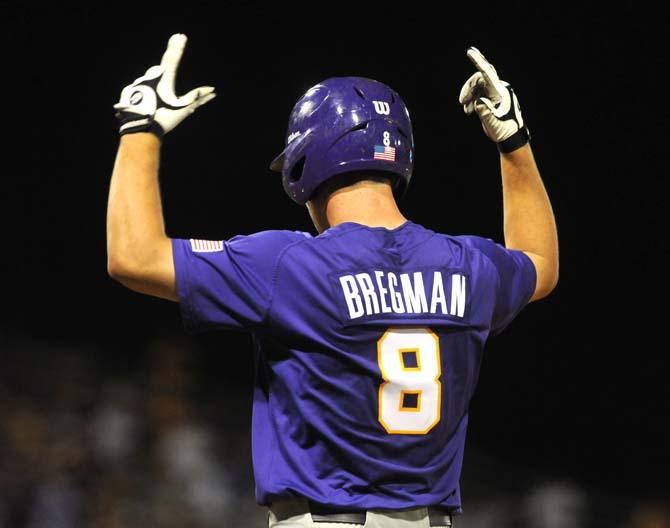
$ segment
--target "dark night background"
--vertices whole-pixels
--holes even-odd
[[[497,151],[482,132],[478,119],[465,117],[457,99],[462,84],[474,70],[464,53],[469,45],[477,46],[515,88],[531,132],[534,153],[554,208],[559,231],[561,270],[559,285],[549,298],[528,306],[506,332],[490,341],[471,410],[468,449],[523,471],[567,479],[618,502],[670,497],[668,470],[670,435],[667,347],[653,342],[665,326],[647,315],[657,287],[647,283],[663,241],[652,231],[660,217],[662,167],[646,139],[664,136],[664,123],[649,91],[657,73],[652,59],[639,51],[651,45],[652,32],[630,7],[601,16],[559,14],[556,9],[525,9],[504,19],[473,12],[454,13],[443,23],[427,15],[403,30],[396,10],[392,27],[378,23],[384,12],[309,23],[288,17],[261,27],[253,15],[137,16],[142,23],[125,22],[126,6],[111,14],[92,9],[77,12],[3,9],[5,49],[4,86],[15,94],[23,86],[34,99],[7,103],[6,117],[19,126],[18,144],[5,140],[3,215],[9,236],[2,261],[5,297],[0,339],[2,364],[29,363],[38,370],[41,355],[23,351],[22,346],[95,349],[89,361],[120,379],[146,371],[146,349],[157,337],[188,342],[201,395],[215,394],[223,408],[231,394],[247,399],[238,412],[249,422],[252,375],[250,337],[230,332],[184,338],[177,305],[136,294],[113,282],[106,274],[105,219],[108,186],[118,140],[112,107],[123,87],[159,61],[170,34],[183,31],[190,38],[177,78],[178,94],[205,83],[216,87],[219,96],[167,135],[162,149],[161,186],[168,235],[219,239],[276,227],[314,231],[307,214],[284,194],[279,177],[266,168],[282,147],[289,110],[309,86],[332,75],[360,75],[376,78],[397,89],[410,109],[416,145],[415,174],[401,208],[412,221],[452,234],[478,234],[502,241],[502,205]],[[314,6],[313,17],[328,18],[328,10]],[[466,451],[464,474],[473,471]]]

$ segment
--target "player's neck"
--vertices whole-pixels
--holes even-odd
[[[309,206],[311,216],[319,232],[345,222],[353,222],[372,227],[384,227],[388,229],[394,229],[407,221],[398,208],[389,185],[364,181],[350,186],[341,188],[332,193],[324,199],[316,199]]]

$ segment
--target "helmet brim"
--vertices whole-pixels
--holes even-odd
[[[277,172],[282,172],[285,158],[286,150],[287,152],[288,147],[283,151],[273,160],[269,166],[270,170]]]
[[[306,148],[305,147],[311,139],[311,135],[312,129],[309,129],[289,143],[285,148],[271,163],[269,167],[272,171],[283,172],[284,162],[287,155],[291,155],[294,150]]]

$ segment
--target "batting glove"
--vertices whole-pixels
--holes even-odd
[[[119,134],[150,131],[160,137],[174,128],[183,120],[200,106],[213,99],[216,95],[213,87],[205,86],[194,89],[179,98],[174,91],[175,76],[188,38],[182,34],[173,34],[170,39],[160,64],[151,66],[145,74],[123,89],[118,103],[114,105],[120,125]]]
[[[476,112],[479,117],[485,132],[490,139],[497,143],[500,152],[509,153],[525,145],[530,139],[530,132],[523,119],[518,101],[513,89],[507,82],[500,80],[495,69],[476,48],[470,47],[466,53],[478,71],[466,81],[460,92],[459,101],[463,106],[465,113],[469,115]]]

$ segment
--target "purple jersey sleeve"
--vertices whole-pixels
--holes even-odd
[[[274,273],[281,255],[286,247],[297,240],[304,240],[306,234],[288,231],[265,231],[246,236],[237,236],[225,241],[208,241],[181,239],[172,239],[172,244],[176,283],[183,323],[186,330],[191,333],[220,328],[253,328],[263,322],[274,288]]]
[[[497,272],[499,278],[495,296],[495,306],[491,326],[491,334],[496,335],[506,328],[528,302],[534,293],[536,285],[536,272],[534,264],[526,254],[519,250],[510,250],[490,239],[477,236],[461,236],[460,239],[465,241],[468,246],[478,249],[490,260]]]

